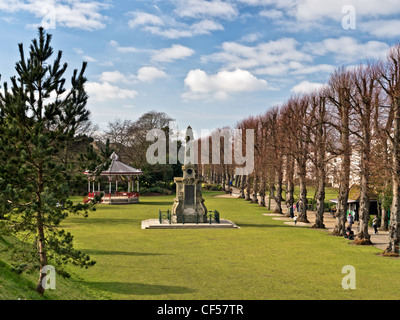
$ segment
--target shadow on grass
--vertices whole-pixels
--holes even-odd
[[[251,228],[277,228],[275,227],[284,228],[289,228],[290,226],[283,224],[284,225],[270,224],[260,224],[242,223],[236,223],[239,227],[244,228],[248,227]]]
[[[122,219],[115,218],[117,219],[107,218],[102,218],[92,217],[94,218],[89,218],[84,220],[82,219],[70,218],[68,222],[70,223],[77,224],[108,224],[106,225],[115,224],[130,224],[135,223],[140,219],[136,217],[132,217],[132,219],[128,219],[120,218]],[[59,226],[62,228],[67,228],[69,227],[63,226]]]
[[[172,201],[149,201],[149,202],[141,200],[141,202],[137,205],[141,206],[139,205],[144,205],[159,206],[163,206],[170,205],[172,208],[173,203],[173,199]]]
[[[177,294],[184,294],[196,292],[190,288],[178,286],[155,285],[138,283],[120,282],[86,282],[84,283],[93,288],[100,289],[107,292],[111,292],[119,294],[132,295],[154,295]]]
[[[84,252],[85,254],[92,255],[101,255],[120,256],[157,256],[164,255],[166,254],[156,253],[136,252],[116,251],[97,250],[93,249],[87,249],[89,250],[84,249],[80,249],[80,251]]]

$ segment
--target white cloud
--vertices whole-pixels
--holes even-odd
[[[345,6],[350,5],[354,7],[358,18],[373,17],[381,15],[391,15],[400,12],[400,7],[397,1],[391,0],[368,1],[362,0],[327,0],[323,1],[315,0],[305,0],[301,1],[297,1],[292,12],[293,15],[300,21],[314,20],[323,21],[327,18],[339,21],[343,19],[344,15],[341,10]]]
[[[238,13],[236,9],[231,3],[218,0],[213,0],[209,1],[203,0],[176,0],[176,8],[174,11],[178,16],[183,17],[195,18],[210,17],[215,17],[227,19],[230,19],[238,15]]]
[[[286,7],[293,6],[296,2],[298,0],[282,0],[278,1],[274,0],[239,0],[237,1],[248,5],[257,6],[264,6],[276,4],[278,6]]]
[[[203,20],[199,22],[194,24],[190,27],[190,29],[193,35],[209,34],[210,32],[211,31],[224,30],[223,26],[220,24],[214,21],[210,20]]]
[[[85,53],[82,49],[78,48],[73,48],[73,50],[76,54],[80,55],[83,60],[89,62],[96,62],[98,61],[94,58],[86,54]]]
[[[295,93],[311,93],[320,89],[324,87],[325,85],[326,84],[310,82],[306,80],[304,81],[303,81],[292,88],[291,91]]]
[[[280,19],[284,17],[283,12],[279,10],[271,9],[269,10],[263,10],[260,12],[260,16],[268,18],[273,20],[278,19]]]
[[[54,22],[56,26],[61,26],[92,31],[105,28],[105,22],[109,19],[100,13],[103,10],[108,9],[111,5],[104,3],[90,0],[84,1],[85,0],[64,1],[62,2],[58,0],[13,0],[9,1],[5,0],[0,0],[0,10],[13,13],[21,11],[29,12],[39,19]]]
[[[113,83],[129,83],[132,76],[126,76],[120,72],[118,71],[111,71],[109,72],[103,72],[100,76],[99,78],[101,82]]]
[[[345,6],[351,6],[355,9],[357,24],[357,29],[364,31],[365,27],[369,29],[368,33],[381,37],[388,37],[384,32],[384,27],[379,25],[379,21],[385,21],[384,17],[389,17],[400,12],[399,2],[395,0],[372,0],[368,1],[362,0],[300,0],[282,0],[278,1],[272,0],[237,0],[238,2],[246,5],[267,7],[267,10],[262,10],[260,14],[275,20],[275,21],[283,30],[296,31],[304,30],[311,31],[315,28],[324,28],[328,20],[337,22],[338,28],[341,28],[341,21],[347,14],[342,11]],[[370,29],[364,22],[370,19],[376,19],[376,22],[371,22]],[[390,29],[389,34],[394,36],[398,33],[394,29]],[[372,26],[376,26],[379,30],[373,33]],[[367,26],[359,28],[359,23]],[[284,16],[290,17],[284,20]],[[399,25],[393,22],[393,26]]]
[[[248,71],[238,69],[234,71],[222,71],[214,75],[208,75],[205,71],[198,69],[194,70],[191,70],[184,81],[186,87],[188,91],[182,94],[182,98],[187,99],[204,99],[211,98],[220,100],[228,98],[229,94],[235,93],[256,91],[260,90],[264,90],[268,88],[267,82],[263,79],[259,79],[253,75]]]
[[[163,29],[163,28],[151,26],[146,26],[143,30],[147,31],[155,35],[161,36],[165,38],[172,39],[177,39],[181,38],[192,37],[193,33],[188,29],[182,28],[183,29],[171,28]]]
[[[349,63],[357,61],[360,59],[379,59],[385,57],[389,48],[389,47],[386,43],[378,41],[369,41],[365,43],[361,43],[356,39],[349,37],[342,37],[338,38],[329,38],[322,41],[323,42],[305,43],[304,49],[316,55],[324,56],[332,53],[337,63]]]
[[[159,78],[163,78],[167,76],[165,72],[157,68],[153,67],[142,67],[142,68],[138,70],[138,72],[137,79],[142,82],[152,82],[157,79]]]
[[[73,51],[79,55],[83,55],[84,53],[84,51],[82,49],[78,48],[73,48]]]
[[[138,26],[149,25],[153,25],[160,26],[164,25],[164,24],[163,20],[159,17],[155,15],[144,12],[137,11],[129,13],[135,17],[129,21],[129,25],[132,29]]]
[[[242,37],[239,41],[242,42],[250,43],[258,41],[262,36],[260,33],[252,33],[247,35],[246,35]]]
[[[99,80],[101,83],[118,84],[130,84],[140,82],[144,82],[151,83],[157,79],[167,77],[167,74],[163,71],[155,67],[143,67],[138,70],[137,75],[131,74],[126,75],[117,70],[113,71],[104,72],[99,76]]]
[[[134,47],[121,47],[115,40],[111,40],[109,43],[109,45],[116,48],[118,52],[123,53],[135,53],[140,52],[140,50]]]
[[[195,51],[187,47],[178,44],[174,44],[169,48],[162,49],[155,51],[153,55],[152,56],[152,60],[156,62],[172,62],[176,60],[179,60],[184,59],[191,56],[195,53]]]
[[[210,1],[198,0],[176,0],[172,2],[175,4],[174,15],[159,15],[161,16],[139,11],[129,12],[134,17],[129,22],[130,28],[137,28],[168,39],[175,39],[193,37],[199,35],[207,35],[214,31],[224,30],[224,27],[216,19],[228,19],[236,15],[236,10],[231,4],[217,0]],[[174,18],[181,18],[179,22]]]
[[[299,21],[307,21],[314,20],[323,21],[327,18],[339,21],[343,18],[342,7],[349,5],[353,6],[360,17],[375,17],[381,15],[391,15],[400,12],[400,7],[397,0],[392,0],[369,1],[361,0],[301,0],[282,0],[278,1],[274,0],[237,0],[241,3],[256,6],[273,6],[279,9],[283,9],[289,14],[294,17]]]
[[[105,62],[100,62],[99,64],[100,66],[109,67],[114,67],[114,63],[111,61],[103,61]]]
[[[358,26],[361,30],[379,38],[396,38],[400,36],[400,20],[373,20],[364,22],[358,24]]]
[[[296,70],[291,71],[291,74],[298,75],[306,75],[316,73],[332,73],[335,69],[336,67],[332,65],[326,64],[318,64],[320,65],[316,65],[308,66],[300,65],[299,67],[295,68]]]
[[[195,36],[200,35],[211,34],[212,31],[224,30],[224,27],[219,23],[215,21],[208,19],[204,19],[191,25],[180,23],[170,23],[169,27],[161,26],[148,25],[143,27],[143,30],[151,33],[155,35],[161,36],[169,39],[173,39],[186,38]]]
[[[96,101],[101,102],[112,100],[117,100],[132,99],[137,96],[138,92],[134,90],[124,89],[106,82],[98,83],[100,82],[89,82],[84,86],[90,98]]]
[[[94,58],[88,55],[83,55],[82,57],[85,61],[90,62],[96,62],[98,61]]]
[[[307,53],[305,53],[297,49],[299,43],[295,40],[291,38],[283,38],[275,41],[271,41],[257,44],[256,46],[248,46],[234,42],[225,42],[222,46],[222,51],[202,58],[203,62],[214,61],[223,63],[226,68],[232,70],[237,68],[244,69],[249,69],[272,68],[279,64],[285,64],[298,61],[305,62],[312,61],[312,57]]]

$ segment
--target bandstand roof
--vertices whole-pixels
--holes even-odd
[[[109,168],[101,173],[101,176],[126,175],[125,176],[143,175],[143,172],[139,169],[134,168],[119,161],[119,156],[114,152],[111,156],[110,158],[112,161]],[[90,174],[89,172],[85,172],[85,174]]]

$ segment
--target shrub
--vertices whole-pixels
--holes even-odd
[[[140,190],[140,194],[143,195],[148,194],[150,192],[149,188],[145,187],[141,187]]]
[[[203,190],[214,191],[220,191],[222,190],[222,186],[218,184],[204,184],[202,185],[203,189]]]

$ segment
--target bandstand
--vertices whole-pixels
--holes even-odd
[[[119,161],[119,156],[114,152],[111,156],[111,163],[108,170],[104,171],[97,177],[92,173],[87,171],[83,173],[88,176],[88,196],[84,198],[84,202],[86,203],[92,200],[97,196],[102,195],[102,204],[116,205],[120,204],[121,205],[139,203],[139,182],[138,177],[144,173],[140,170],[134,168]],[[125,192],[119,192],[118,187],[119,177],[123,180],[128,179],[128,190]],[[101,179],[104,177],[108,177],[108,190],[101,190]],[[115,181],[115,192],[113,192],[112,187]],[[134,191],[134,183],[136,180],[136,191]],[[96,189],[96,181],[97,183],[97,192]]]

